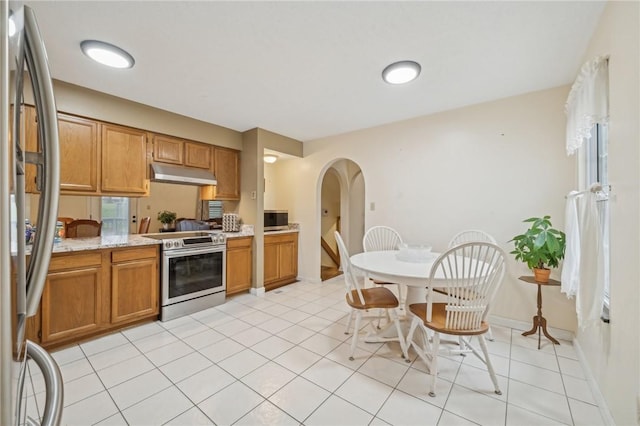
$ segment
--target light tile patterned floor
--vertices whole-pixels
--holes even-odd
[[[350,335],[344,335],[348,307],[344,301],[344,284],[341,276],[320,284],[296,283],[258,297],[246,294],[233,298],[223,305],[168,322],[154,322],[53,352],[63,374],[65,389],[63,424],[74,425],[206,425],[473,425],[595,425],[604,423],[570,342],[562,341],[562,346],[555,347],[547,342],[538,351],[537,339],[521,337],[522,330],[493,326],[495,341],[488,344],[503,394],[496,395],[482,363],[472,355],[441,358],[436,398],[427,396],[428,377],[424,363],[411,352],[411,364],[402,360],[398,344],[358,344],[355,361],[348,361]],[[42,404],[43,379],[35,372],[28,410],[35,416],[35,402]]]

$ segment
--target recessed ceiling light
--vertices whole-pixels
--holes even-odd
[[[268,154],[263,157],[264,162],[271,164],[276,162],[278,158],[278,156],[272,154]]]
[[[422,68],[417,62],[411,61],[399,61],[389,65],[383,70],[382,75],[385,82],[392,84],[403,84],[411,81],[418,77]]]
[[[99,63],[116,68],[132,68],[136,60],[128,53],[119,47],[104,42],[93,40],[86,40],[81,42],[81,48],[84,54]]]

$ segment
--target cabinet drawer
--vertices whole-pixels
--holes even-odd
[[[228,249],[250,248],[251,246],[252,241],[252,237],[247,237],[245,238],[236,238],[228,239],[227,242],[227,249],[230,250]]]
[[[112,252],[112,262],[114,263],[147,258],[153,258],[157,256],[157,249],[154,245],[150,247],[143,247],[132,249],[116,250]]]
[[[72,268],[76,269],[91,266],[100,266],[102,261],[100,252],[94,252],[83,254],[71,253],[67,255],[56,256],[52,256],[50,263],[49,270],[54,271],[68,269]]]
[[[277,244],[287,242],[292,242],[297,241],[297,233],[293,232],[292,233],[288,233],[269,235],[265,235],[264,240],[265,244]]]

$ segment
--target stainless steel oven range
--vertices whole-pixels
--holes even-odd
[[[149,234],[148,237],[162,240],[161,281],[161,306],[160,317],[161,321],[166,321],[224,303],[226,286],[226,236],[221,233],[203,232]]]

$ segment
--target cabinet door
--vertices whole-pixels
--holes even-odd
[[[26,106],[23,108],[21,128],[20,131],[23,136],[24,144],[23,149],[28,152],[38,152],[38,137],[36,112],[34,107]],[[36,165],[25,163],[25,193],[38,193],[36,182],[37,169]],[[15,154],[14,153],[12,148],[11,155]]]
[[[239,152],[231,149],[214,147],[214,167],[213,172],[217,179],[216,196],[216,200],[240,200],[240,180],[239,157]]]
[[[264,274],[263,279],[265,285],[271,282],[277,281],[279,279],[278,262],[278,244],[265,243],[264,250]]]
[[[98,123],[95,121],[60,113],[58,119],[60,154],[60,188],[62,193],[96,193],[98,189],[98,169],[100,150],[98,134]],[[23,121],[23,131],[25,142],[25,149],[30,152],[38,152],[37,120],[35,108],[28,106],[24,108]],[[32,164],[27,164],[25,174],[25,185],[27,193],[37,193],[36,180],[36,166]]]
[[[111,322],[114,324],[132,321],[158,313],[158,265],[156,257],[115,264],[112,265]]]
[[[44,343],[77,337],[94,332],[101,328],[102,308],[102,291],[101,268],[96,266],[56,272],[52,272],[48,274],[42,297],[41,307],[42,335],[41,341]]]
[[[98,192],[98,164],[99,158],[98,123],[94,121],[58,113],[58,118],[60,149],[60,191]]]
[[[211,159],[211,152],[212,148],[210,145],[195,143],[185,142],[185,166],[201,168],[206,169],[211,169],[212,164]]]
[[[278,255],[279,259],[279,278],[283,279],[286,278],[297,278],[297,249],[295,241],[287,241],[289,242],[284,242],[279,245],[279,251]]]
[[[147,139],[147,133],[140,130],[108,124],[102,124],[102,171],[101,188],[102,192],[109,192],[125,194],[145,195],[148,191],[146,147]]]
[[[184,142],[182,140],[168,136],[160,135],[153,135],[153,158],[155,162],[158,162],[182,165],[183,163]]]
[[[252,269],[252,253],[251,246],[252,238],[240,238],[228,240],[227,244],[226,277],[227,295],[229,295],[245,291],[251,288]]]

